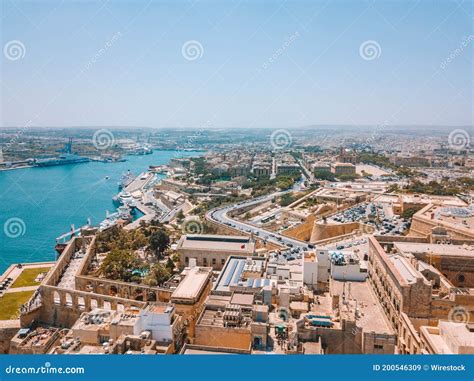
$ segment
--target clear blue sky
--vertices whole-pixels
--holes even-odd
[[[473,125],[473,14],[471,1],[219,1],[38,1],[32,2],[3,0],[2,5],[2,60],[1,77],[2,99],[1,126],[117,126],[184,127],[288,127],[318,124]],[[188,41],[199,41],[197,60],[187,60],[182,46]],[[10,59],[15,52],[5,52],[12,39],[21,42],[19,59]],[[366,48],[370,58],[371,47],[375,48],[375,59],[369,60],[360,47],[365,41],[376,41]]]

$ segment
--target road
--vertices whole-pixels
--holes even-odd
[[[300,167],[302,170],[303,177],[306,178],[304,179],[310,183],[314,183],[315,182],[315,178],[313,174],[312,174],[310,170],[308,170],[304,164],[301,159],[297,159],[297,162]]]
[[[282,192],[277,192],[233,205],[227,206],[209,211],[206,215],[206,218],[211,221],[237,229],[246,234],[252,233],[256,236],[271,243],[282,246],[306,249],[308,248],[308,243],[281,235],[250,224],[235,220],[228,216],[229,212],[236,209],[259,204],[270,200],[275,197],[278,197],[290,191],[280,191]]]

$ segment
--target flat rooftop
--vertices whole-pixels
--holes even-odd
[[[214,350],[216,351],[202,349],[198,349],[186,348],[183,353],[183,354],[190,355],[220,355],[235,354],[230,352],[225,352]]]
[[[466,203],[457,197],[453,196],[437,196],[421,194],[404,194],[400,196],[401,201],[405,203],[412,203],[427,204],[434,203],[441,204],[445,206],[466,206]]]
[[[406,258],[401,255],[395,254],[389,254],[389,259],[394,265],[398,272],[404,279],[408,284],[416,283],[417,278],[421,277],[416,269],[411,265]]]
[[[210,278],[212,272],[212,268],[204,267],[195,267],[187,270],[187,272],[183,280],[179,284],[171,296],[171,299],[195,299],[200,297],[202,291],[205,287]]]
[[[72,328],[74,330],[95,330],[98,328],[104,328],[109,326],[112,324],[133,326],[139,318],[137,311],[128,310],[120,312],[98,308],[83,314],[75,323]]]
[[[162,303],[155,303],[149,305],[148,310],[150,312],[159,314],[166,313],[172,313],[174,309],[174,307],[172,304]]]
[[[440,321],[438,325],[440,332],[440,334],[448,345],[452,344],[456,346],[470,347],[474,349],[474,331],[472,330],[474,327],[468,330],[468,324],[464,323],[459,323],[447,321]]]
[[[252,306],[254,301],[254,296],[255,295],[251,294],[234,293],[231,300],[230,304],[234,304],[244,306]]]
[[[354,314],[357,307],[360,312],[360,316],[357,320],[357,326],[362,328],[364,332],[371,332],[393,334],[394,332],[385,315],[380,304],[367,281],[365,282],[345,282],[332,280],[331,285],[331,293],[340,295],[341,307],[341,314],[347,314],[350,316]],[[342,305],[342,295],[344,290],[348,301],[347,305]]]
[[[249,237],[245,236],[212,235],[185,235],[179,241],[177,249],[198,250],[208,250],[210,251],[215,250],[250,254],[254,252],[255,244]]]
[[[455,245],[439,244],[417,243],[411,243],[395,242],[394,246],[400,253],[405,254],[421,254],[430,253],[436,255],[446,255],[453,256],[474,257],[474,246],[470,245]]]
[[[20,344],[21,348],[32,347],[41,347],[46,345],[52,341],[50,340],[55,340],[57,336],[55,336],[59,331],[59,329],[51,327],[47,329],[40,327],[35,330],[31,332],[30,331]]]
[[[229,292],[231,286],[239,286],[253,288],[257,288],[265,286],[271,283],[270,279],[262,279],[262,274],[264,270],[264,259],[253,257],[244,257],[231,256],[228,259],[218,279],[214,288],[215,291]],[[253,273],[254,275],[247,278],[242,277],[247,272]]]
[[[421,215],[425,218],[430,219],[434,223],[440,223],[443,225],[467,231],[474,235],[474,204],[467,206],[445,206],[432,205],[431,207],[427,207],[418,212],[416,215]]]
[[[468,328],[468,325],[464,323],[460,323],[445,321],[440,321],[437,327],[433,327],[425,326],[421,327],[421,331],[427,338],[429,343],[433,348],[436,354],[459,354],[460,352],[464,354],[468,353],[470,354],[474,353],[474,332]]]
[[[206,346],[191,344],[185,344],[182,350],[181,354],[198,355],[218,355],[222,354],[222,355],[245,354],[250,354],[250,350],[233,349],[220,347],[214,347]]]
[[[219,327],[224,327],[229,329],[238,328],[245,328],[249,329],[252,321],[250,317],[245,315],[239,310],[228,310],[228,308],[235,308],[237,305],[228,305],[224,311],[217,311],[206,308],[203,313],[202,313],[198,322],[198,325],[206,326]],[[229,325],[229,320],[225,320],[225,316],[231,316],[232,318],[233,325]]]

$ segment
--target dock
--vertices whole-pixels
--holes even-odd
[[[126,230],[131,230],[136,228],[139,227],[141,221],[148,222],[149,222],[155,218],[156,214],[156,212],[150,207],[146,205],[140,201],[136,201],[135,208],[139,210],[140,212],[144,214],[145,215],[136,220],[128,224],[123,228]]]
[[[143,172],[132,181],[125,189],[125,191],[131,194],[137,191],[141,191],[154,179],[154,175],[151,173],[147,172]]]

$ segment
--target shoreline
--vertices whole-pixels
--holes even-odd
[[[69,165],[70,168],[49,167],[47,171],[18,171],[0,174],[0,185],[12,184],[13,188],[0,203],[0,208],[5,207],[4,220],[15,217],[21,219],[25,232],[20,241],[9,239],[5,241],[4,262],[0,270],[4,270],[12,263],[25,262],[48,261],[53,259],[55,254],[54,247],[55,238],[68,231],[71,224],[82,227],[89,217],[95,227],[105,219],[107,210],[115,211],[116,207],[112,201],[112,197],[117,194],[117,182],[125,171],[129,170],[137,174],[149,170],[149,165],[168,165],[173,157],[201,156],[203,152],[182,152],[171,150],[165,151],[155,151],[153,155],[130,156],[126,162],[119,162],[109,166],[101,165],[83,166]],[[21,198],[21,192],[16,192],[21,178],[21,187],[25,193],[31,192],[30,208],[23,203],[19,203],[19,208],[9,209],[8,206],[13,204]],[[62,173],[67,173],[68,181],[58,182]],[[48,193],[50,184],[53,185],[54,194]],[[91,180],[89,168],[93,169],[95,174]],[[42,203],[42,207],[36,206],[36,201]],[[87,195],[97,192],[93,198]],[[35,251],[33,256],[28,247]],[[110,175],[110,181],[105,180]],[[63,212],[57,213],[58,208]],[[11,183],[10,176],[14,176]],[[87,198],[87,203],[83,205]],[[42,198],[41,194],[46,195]]]
[[[176,153],[182,152],[205,152],[208,150],[202,149],[165,149],[157,148],[152,151],[169,152],[175,151]],[[44,167],[40,167],[33,165],[23,165],[21,166],[0,168],[0,172],[7,171],[17,170],[31,168],[46,168]],[[75,163],[56,165],[54,167],[66,166],[69,165],[84,164],[92,162],[100,162],[104,164],[113,164],[117,162],[110,161],[112,162],[104,161],[98,161],[88,157],[90,161],[82,163]],[[137,155],[128,153],[123,155],[124,158],[131,156],[148,156],[146,155]]]

